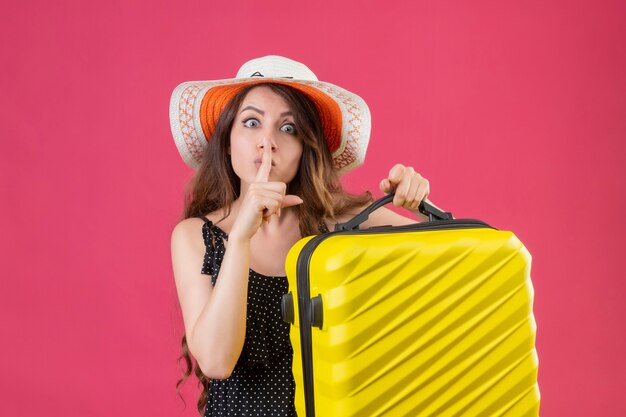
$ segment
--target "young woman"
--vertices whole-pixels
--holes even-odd
[[[336,223],[348,220],[371,202],[371,194],[351,195],[342,190],[338,175],[362,163],[369,135],[369,111],[361,98],[332,84],[320,82],[305,65],[282,57],[268,56],[245,63],[235,79],[181,84],[173,94],[170,113],[173,133],[182,156],[197,172],[191,183],[182,220],[173,228],[171,246],[174,275],[185,328],[182,347],[188,370],[178,384],[194,372],[205,387],[198,403],[199,412],[205,416],[294,416],[294,382],[291,370],[292,350],[289,339],[289,325],[280,318],[280,298],[289,291],[284,269],[287,252],[302,237],[332,230]],[[417,206],[429,193],[429,183],[411,168],[397,163],[380,183],[381,192],[396,192],[394,204],[417,213]],[[361,227],[410,224],[416,221],[383,208],[375,211]]]

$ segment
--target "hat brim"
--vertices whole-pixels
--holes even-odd
[[[299,80],[280,78],[236,78],[213,81],[193,81],[180,84],[173,92],[170,103],[170,124],[176,145],[184,161],[193,169],[197,169],[200,163],[203,151],[225,106],[236,93],[247,85],[272,82],[288,85],[306,94],[315,105],[319,113],[329,149],[332,155],[334,167],[342,174],[362,164],[365,156],[371,129],[371,118],[369,109],[364,100],[357,95],[335,85],[321,81]]]

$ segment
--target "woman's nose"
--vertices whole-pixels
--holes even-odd
[[[273,135],[266,134],[262,136],[261,140],[258,145],[259,149],[264,149],[266,145],[270,146],[272,151],[276,151],[277,147],[276,143],[272,136]]]

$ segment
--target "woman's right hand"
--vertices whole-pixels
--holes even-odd
[[[285,195],[287,187],[285,183],[276,181],[270,183],[269,176],[272,165],[272,147],[268,140],[264,138],[264,150],[261,164],[254,182],[249,187],[241,204],[238,215],[229,235],[229,240],[235,238],[250,239],[258,230],[263,224],[269,222],[271,217],[276,215],[279,216],[281,208],[289,207],[303,203],[302,199],[295,195]]]

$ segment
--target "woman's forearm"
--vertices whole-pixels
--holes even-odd
[[[208,301],[195,324],[191,332],[190,348],[200,367],[207,377],[215,379],[223,379],[229,376],[239,357],[245,341],[247,299],[249,268],[249,239],[230,239],[228,243],[220,269],[219,276]]]

